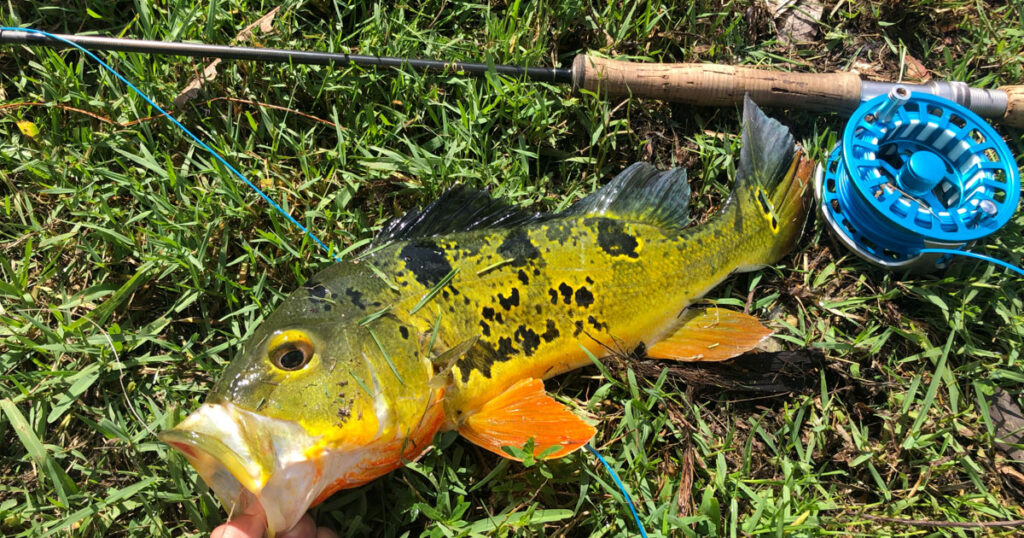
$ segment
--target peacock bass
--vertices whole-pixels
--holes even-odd
[[[775,263],[796,244],[806,216],[805,191],[812,163],[801,155],[786,127],[765,116],[748,98],[744,110],[743,144],[733,192],[718,215],[703,226],[687,228],[689,191],[684,169],[659,171],[645,162],[632,165],[603,187],[559,214],[531,214],[468,188],[451,189],[432,204],[387,224],[366,254],[321,270],[290,296],[263,323],[224,372],[205,405],[160,437],[182,452],[231,513],[240,513],[251,503],[261,503],[272,533],[290,529],[307,510],[339,489],[359,486],[422,455],[437,432],[453,429],[477,445],[505,457],[513,457],[501,447],[523,447],[532,438],[535,455],[558,458],[590,441],[595,429],[545,392],[542,380],[592,363],[588,355],[607,356],[611,350],[642,351],[651,357],[687,361],[726,359],[750,349],[771,333],[753,317],[727,310],[687,308],[729,275]]]

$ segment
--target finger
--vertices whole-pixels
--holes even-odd
[[[264,515],[262,514],[244,514],[216,528],[211,534],[211,538],[261,538],[266,528],[266,521]]]
[[[251,506],[242,514],[236,517],[230,521],[216,528],[211,534],[211,538],[261,538],[267,526],[265,515],[260,506],[255,507]]]
[[[316,538],[316,526],[311,516],[306,513],[294,527],[285,532],[280,534],[278,538]]]
[[[318,527],[316,534],[316,538],[338,538],[338,534],[331,530],[327,528],[323,527]]]

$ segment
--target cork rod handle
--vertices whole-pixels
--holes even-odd
[[[712,64],[660,64],[612,60],[581,54],[576,57],[573,66],[573,81],[574,87],[616,96],[638,96],[706,106],[728,106],[742,103],[744,94],[748,93],[759,105],[845,112],[852,112],[860,104],[861,86],[859,77],[852,73],[807,74]]]
[[[1005,91],[1007,98],[1007,102],[1006,111],[1000,123],[1010,126],[1024,129],[1024,86],[1005,86],[998,89]]]

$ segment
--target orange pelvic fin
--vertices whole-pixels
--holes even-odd
[[[763,325],[757,318],[740,312],[717,308],[707,308],[692,313],[688,312],[684,322],[675,332],[647,349],[647,355],[652,358],[669,359],[681,361],[719,361],[728,359],[749,351],[774,332]]]
[[[583,446],[594,436],[595,430],[566,407],[547,395],[542,380],[534,378],[527,378],[517,382],[500,395],[484,404],[480,409],[468,416],[458,428],[459,433],[475,444],[506,458],[519,460],[500,449],[504,446],[523,447],[531,437],[534,441],[533,453],[536,457],[552,446],[561,446],[554,452],[547,455],[545,459],[557,458],[568,454]]]

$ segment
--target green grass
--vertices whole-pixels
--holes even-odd
[[[45,102],[0,108],[0,533],[6,536],[176,536],[208,533],[225,515],[188,465],[154,437],[198,405],[236,348],[284,295],[328,263],[327,256],[164,120],[129,123],[153,113],[143,101],[77,53],[8,47],[0,48],[0,87],[4,103]],[[892,524],[876,517],[966,522],[1021,519],[1020,499],[1001,467],[988,407],[992,392],[1002,386],[1017,398],[1023,380],[1021,279],[980,261],[960,261],[941,275],[900,277],[871,267],[844,251],[814,221],[795,252],[776,268],[731,279],[710,295],[724,304],[745,305],[776,326],[783,347],[822,349],[829,362],[810,391],[768,397],[685,384],[674,375],[640,376],[628,367],[587,368],[550,381],[547,388],[599,419],[597,445],[629,486],[650,536],[775,534],[962,535],[972,530]],[[559,208],[590,192],[634,160],[689,167],[698,218],[722,203],[738,153],[738,110],[704,109],[645,100],[607,101],[563,87],[490,77],[481,80],[368,70],[226,62],[196,100],[177,115],[336,250],[360,249],[384,220],[430,200],[454,184],[467,182],[541,211]],[[582,50],[653,61],[709,61],[827,71],[868,64],[881,77],[899,78],[904,51],[943,77],[993,87],[1024,81],[1024,8],[1017,2],[845,2],[828,6],[819,41],[793,49],[779,46],[762,2],[739,0],[652,3],[462,3],[438,0],[357,5],[314,0],[284,2],[270,34],[256,34],[256,45],[537,65],[567,65]],[[350,536],[629,536],[636,529],[609,476],[584,451],[554,462],[525,466],[498,459],[447,433],[423,459],[361,488],[339,493],[314,511],[319,522]],[[277,3],[236,0],[156,2],[40,2],[7,3],[0,23],[50,30],[225,43]],[[103,56],[162,104],[169,104],[203,63],[116,53]],[[835,144],[843,118],[772,109],[819,159]],[[1023,216],[976,249],[1020,265],[1024,255]],[[271,104],[332,122],[333,126],[275,108],[218,100],[218,96]],[[1002,130],[1012,150],[1024,154],[1021,131]],[[25,137],[15,122],[32,121],[41,133]]]

